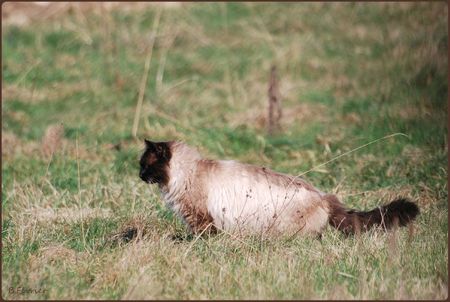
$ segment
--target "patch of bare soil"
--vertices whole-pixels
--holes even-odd
[[[148,232],[148,228],[146,219],[142,216],[134,217],[124,224],[117,233],[113,234],[107,241],[107,244],[111,244],[111,245],[131,242],[132,241],[138,241],[142,239],[144,235]]]

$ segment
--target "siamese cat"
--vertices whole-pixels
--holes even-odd
[[[294,235],[320,235],[328,224],[348,235],[360,232],[375,226],[380,226],[387,229],[397,226],[404,226],[413,221],[419,213],[417,205],[409,200],[401,198],[369,211],[348,210],[335,196],[321,191],[302,179],[289,175],[276,172],[267,168],[242,163],[230,160],[212,160],[204,159],[197,150],[180,141],[156,142],[145,140],[146,148],[140,160],[140,177],[145,183],[158,184],[164,201],[189,227],[194,234],[222,231],[233,233],[267,235],[271,234]]]

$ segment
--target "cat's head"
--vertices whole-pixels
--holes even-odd
[[[150,184],[157,183],[161,185],[165,185],[169,182],[169,177],[168,173],[169,163],[172,156],[171,147],[170,149],[171,142],[154,142],[147,140],[145,140],[146,149],[142,155],[140,161],[140,171],[139,175],[141,179],[145,182]]]

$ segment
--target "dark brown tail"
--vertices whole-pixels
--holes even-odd
[[[326,198],[329,204],[330,213],[329,224],[346,234],[353,234],[358,232],[367,230],[374,226],[380,226],[386,229],[390,229],[395,226],[404,226],[414,220],[419,213],[419,209],[416,204],[404,198],[397,199],[386,205],[374,209],[370,211],[363,211],[349,210],[333,195],[327,195]]]

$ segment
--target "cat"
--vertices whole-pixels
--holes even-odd
[[[140,177],[145,183],[158,184],[164,201],[174,212],[180,216],[194,234],[215,233],[222,231],[233,233],[267,235],[279,234],[288,235],[302,235],[311,234],[320,236],[328,224],[348,235],[361,232],[377,225],[387,229],[397,226],[404,226],[413,221],[420,212],[416,204],[402,197],[370,211],[348,210],[335,195],[322,192],[304,180],[293,176],[276,172],[267,168],[228,160],[205,160],[196,149],[180,141],[156,142],[145,140],[146,148],[140,159]]]

